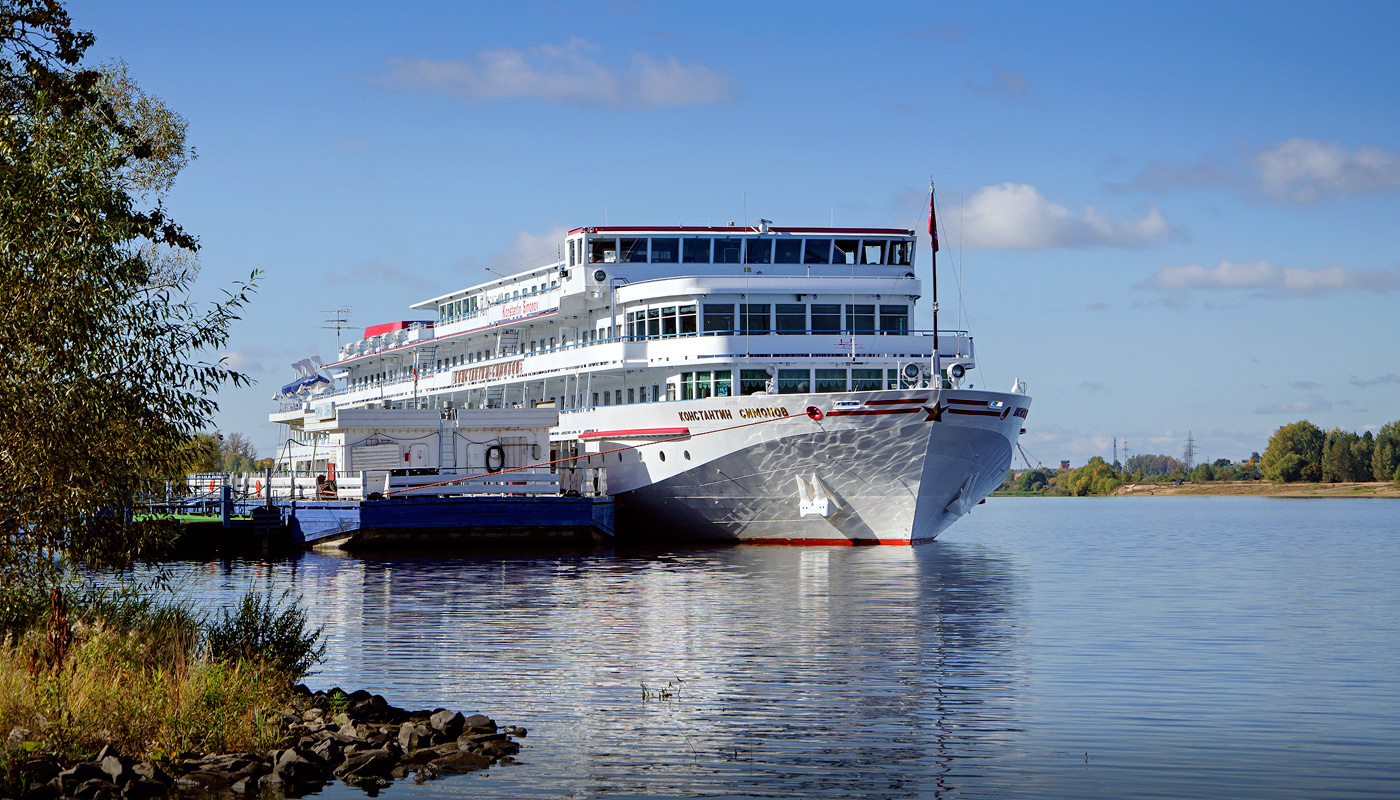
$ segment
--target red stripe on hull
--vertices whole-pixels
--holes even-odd
[[[839,410],[829,412],[825,415],[829,417],[840,416],[861,416],[916,413],[923,409],[917,406],[916,408],[873,409]]]
[[[928,401],[926,398],[906,398],[902,399],[893,399],[873,400],[865,401],[866,406],[888,405],[899,404],[922,404]]]

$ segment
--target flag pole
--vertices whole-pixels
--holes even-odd
[[[934,182],[930,180],[929,221],[928,230],[931,242],[932,276],[932,284],[931,297],[932,303],[934,344],[931,363],[935,387],[942,388],[942,379],[939,349],[937,273],[937,254],[939,247],[936,225],[934,195]]]

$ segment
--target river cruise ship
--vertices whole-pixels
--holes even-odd
[[[412,305],[419,318],[371,326],[325,367],[333,383],[310,397],[292,392],[271,419],[292,425],[292,441],[279,455],[280,467],[326,471],[329,465],[304,459],[313,450],[298,424],[313,406],[439,409],[445,425],[402,442],[405,465],[420,474],[498,471],[511,468],[498,442],[475,441],[449,424],[459,409],[555,407],[559,415],[545,462],[597,470],[616,502],[619,537],[803,544],[906,544],[930,541],[1002,483],[1031,402],[1019,380],[1007,393],[974,388],[974,345],[967,331],[917,331],[910,326],[923,289],[914,269],[916,232],[908,229],[778,227],[762,219],[753,227],[580,227],[566,233],[555,262],[448,292]],[[347,473],[357,469],[353,447],[329,470]]]

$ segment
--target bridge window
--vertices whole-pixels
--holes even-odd
[[[675,336],[678,332],[677,307],[666,307],[662,309],[662,336],[668,337]]]
[[[589,263],[615,263],[617,259],[617,244],[615,239],[594,239],[589,242]]]
[[[745,396],[766,391],[769,377],[765,369],[741,369],[740,374],[740,393]]]
[[[875,334],[875,306],[861,304],[857,305],[849,304],[846,306],[847,316],[847,330],[856,334]]]
[[[647,321],[646,336],[649,338],[658,338],[661,334],[661,330],[660,309],[652,308],[647,310]]]
[[[863,240],[862,244],[860,264],[883,264],[884,260],[886,245],[888,244],[887,240]]]
[[[776,329],[779,334],[801,334],[806,332],[806,306],[802,304],[776,304]]]
[[[831,261],[830,257],[832,245],[832,240],[826,239],[805,239],[804,264],[827,264]]]
[[[742,240],[738,238],[715,238],[713,263],[729,263],[734,264],[741,263],[741,250]]]
[[[880,317],[880,329],[883,333],[892,334],[908,334],[908,305],[886,305],[882,304],[879,309]]]
[[[858,250],[858,240],[834,240],[835,248],[833,254],[832,263],[837,264],[846,265],[855,264]]]
[[[810,370],[804,369],[797,370],[787,369],[779,369],[778,374],[778,394],[810,393]]]
[[[851,391],[877,391],[882,389],[882,369],[851,369]]]
[[[815,392],[822,393],[842,392],[846,390],[846,371],[842,369],[815,369]]]
[[[575,257],[577,240],[571,238],[568,242],[568,265],[572,267],[576,264],[576,255]]]
[[[734,304],[713,304],[707,303],[703,305],[704,317],[704,333],[709,334],[727,334],[733,332],[735,319]]]
[[[651,263],[677,263],[679,259],[679,238],[652,238],[651,243]]]
[[[683,240],[683,263],[711,263],[711,240],[707,238],[688,238]]]
[[[796,264],[801,263],[802,240],[796,239],[780,238],[775,241],[775,248],[774,263],[783,264]]]
[[[637,238],[631,239],[625,238],[620,240],[620,250],[621,256],[619,260],[626,263],[646,263],[648,254],[647,249],[648,245],[646,239]]]
[[[694,335],[697,331],[697,306],[693,304],[679,307],[679,326],[681,335]]]
[[[767,264],[772,263],[772,239],[748,239],[746,248],[745,263],[752,264]]]
[[[892,241],[891,246],[889,263],[893,265],[907,266],[911,264],[911,257],[913,246],[913,242],[907,241]]]
[[[731,395],[731,371],[727,370],[718,370],[714,372],[714,395],[720,397],[726,397]]]
[[[811,305],[811,328],[814,333],[838,333],[842,330],[841,325],[841,306],[837,304],[815,304]]]

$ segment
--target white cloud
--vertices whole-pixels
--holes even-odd
[[[1351,384],[1360,388],[1367,388],[1380,385],[1400,383],[1400,374],[1392,373],[1369,379],[1359,379],[1353,375],[1350,381]]]
[[[388,73],[370,78],[373,83],[392,90],[424,91],[471,101],[510,98],[531,98],[571,105],[617,108],[648,108],[677,105],[714,104],[732,100],[732,90],[728,76],[700,64],[682,64],[674,57],[658,60],[644,53],[633,53],[627,69],[615,69],[600,63],[593,57],[601,48],[575,37],[562,45],[542,45],[525,50],[506,48],[478,51],[474,60],[390,59]]]
[[[518,231],[515,239],[504,251],[487,257],[493,269],[508,274],[539,267],[557,260],[560,256],[560,249],[568,233],[568,228],[556,225],[544,233],[538,234],[527,231]]]
[[[1372,146],[1362,146],[1350,150],[1336,143],[1323,143],[1312,139],[1294,138],[1276,144],[1259,152],[1253,159],[1262,190],[1273,200],[1307,203],[1332,195],[1347,195],[1400,189],[1400,152]]]
[[[370,261],[353,265],[348,271],[326,271],[325,276],[326,283],[331,285],[386,283],[398,283],[416,287],[424,287],[428,283],[423,276],[406,272],[391,264],[378,261]]]
[[[1284,402],[1256,409],[1256,414],[1295,414],[1318,413],[1330,411],[1332,407],[1332,403],[1324,399],[1315,397],[1310,399],[1290,402]]]
[[[1088,204],[1079,215],[1064,206],[1051,203],[1033,185],[1004,183],[979,189],[969,200],[963,213],[965,246],[972,248],[1000,248],[1030,250],[1063,247],[1109,246],[1130,247],[1146,245],[1181,236],[1181,231],[1171,226],[1160,210],[1153,204],[1141,218],[1115,221]]]
[[[1209,154],[1196,161],[1151,160],[1135,178],[1125,183],[1109,184],[1109,188],[1118,191],[1160,192],[1180,188],[1199,190],[1221,187],[1237,189],[1254,198],[1278,202],[1303,204],[1334,197],[1400,190],[1400,151],[1364,145],[1349,149],[1341,144],[1296,137],[1256,150],[1242,145],[1233,156],[1223,160]]]
[[[1198,264],[1162,267],[1150,278],[1136,287],[1142,289],[1181,292],[1196,290],[1251,290],[1266,296],[1316,296],[1328,292],[1351,291],[1368,291],[1383,294],[1400,289],[1400,267],[1389,270],[1355,270],[1338,265],[1312,269],[1273,265],[1266,261],[1240,262],[1222,260],[1216,267],[1208,268]]]
[[[1003,96],[1022,101],[1027,101],[1027,85],[1023,74],[1018,71],[1004,69],[994,66],[989,66],[995,80],[989,84],[979,84],[972,81],[965,81],[965,85],[976,94],[983,97]]]

